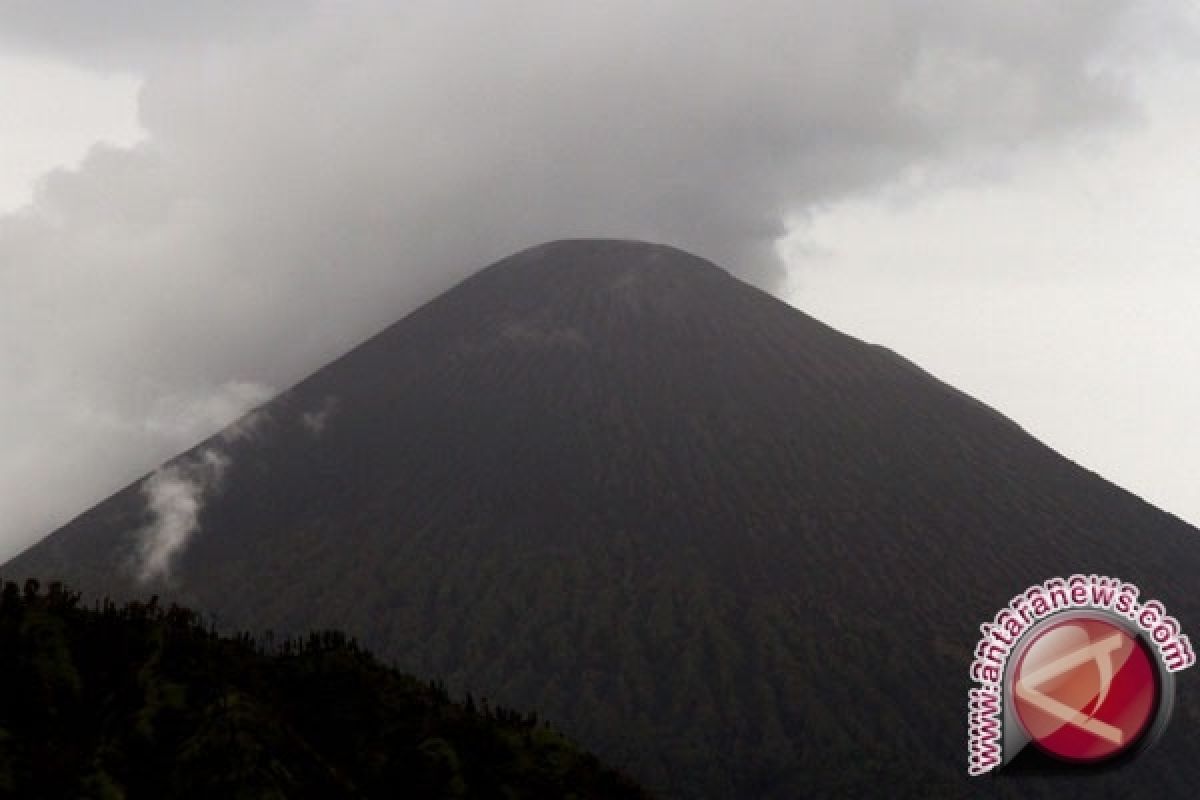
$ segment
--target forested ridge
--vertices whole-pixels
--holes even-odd
[[[119,605],[107,600],[85,608],[78,595],[57,582],[43,588],[33,579],[21,586],[7,581],[0,597],[0,796],[26,798],[372,798],[379,797],[548,798],[641,798],[646,796],[635,784],[582,751],[536,716],[489,705],[484,698],[454,702],[440,683],[427,683],[389,668],[341,632],[325,631],[273,643],[270,636],[219,635],[194,611],[152,600]]]

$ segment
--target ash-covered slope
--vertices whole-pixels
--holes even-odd
[[[167,593],[231,626],[286,631],[339,626],[415,674],[446,677],[452,689],[484,691],[503,704],[538,708],[588,747],[668,796],[722,797],[879,796],[1183,796],[1200,778],[1200,713],[1188,672],[1181,682],[1182,704],[1161,748],[1122,771],[1081,782],[1007,777],[967,781],[964,763],[967,668],[980,623],[1030,582],[1077,571],[1119,575],[1163,599],[1188,629],[1200,623],[1194,588],[1200,549],[1196,531],[1060,457],[1006,419],[887,351],[842,335],[699,259],[671,248],[630,242],[584,240],[543,244],[487,268],[296,386],[241,423],[92,509],[3,568],[4,577],[61,577],[92,593]],[[169,562],[169,578],[138,582],[148,529],[176,536],[189,523],[146,492],[163,487],[207,488],[195,532]]]

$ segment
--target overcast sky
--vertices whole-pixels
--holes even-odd
[[[1002,411],[1065,454],[1193,523],[1200,521],[1200,232],[1193,221],[1200,203],[1200,36],[1188,4],[1084,0],[733,2],[314,3],[0,2],[0,561],[484,264],[539,241],[569,236],[623,236],[668,242],[708,257],[838,328],[889,346]]]

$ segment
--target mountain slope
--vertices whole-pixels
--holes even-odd
[[[1019,589],[1053,575],[1095,571],[1139,582],[1190,627],[1200,622],[1193,577],[1200,562],[1196,531],[1060,457],[997,414],[887,351],[841,335],[700,259],[670,248],[621,241],[589,240],[543,244],[487,268],[291,389],[234,428],[181,456],[157,476],[209,483],[196,533],[171,563],[169,579],[136,580],[140,535],[154,519],[145,481],[126,488],[13,561],[4,573],[65,578],[87,591],[132,594],[159,591],[215,615],[223,625],[283,631],[343,627],[410,672],[445,676],[453,689],[485,690],[502,703],[538,708],[588,746],[667,795],[785,797],[879,790],[1061,796],[1062,787],[1042,780],[966,782],[964,764],[966,670],[980,624]],[[1179,730],[1200,719],[1184,679],[1180,712],[1161,749],[1101,786],[1126,797],[1145,778],[1164,792],[1198,778],[1195,765],[1164,770],[1170,759],[1200,765],[1200,745]]]

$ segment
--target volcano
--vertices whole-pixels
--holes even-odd
[[[1175,718],[1158,747],[1119,770],[1087,775],[1009,774],[968,779],[965,760],[967,674],[981,623],[1027,585],[1074,572],[1121,576],[1161,599],[1187,630],[1200,624],[1198,531],[1053,452],[996,411],[941,382],[891,351],[839,333],[702,259],[669,247],[619,240],[569,240],[534,247],[487,267],[239,421],[83,514],[2,568],[4,577],[60,578],[89,595],[170,597],[211,615],[219,627],[290,633],[317,627],[341,627],[402,669],[511,706],[536,709],[569,735],[664,796],[728,798],[839,796],[1189,797],[1200,780],[1200,704],[1191,673],[1181,674]]]

